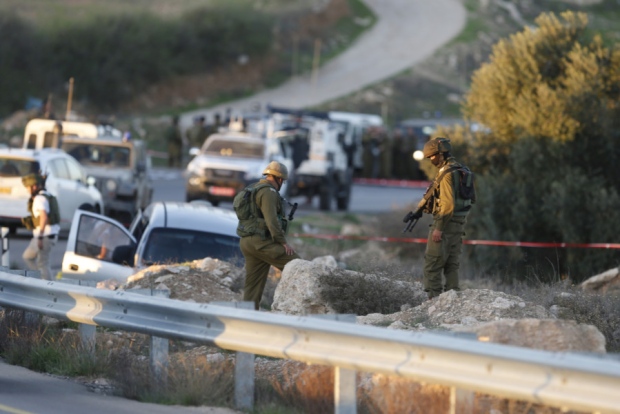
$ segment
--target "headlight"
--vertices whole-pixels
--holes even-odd
[[[111,180],[107,180],[105,186],[106,184],[106,189],[111,192],[113,192],[116,190],[117,186],[117,184],[115,180],[109,179]]]

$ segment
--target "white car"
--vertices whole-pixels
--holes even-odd
[[[264,169],[273,160],[283,163],[288,168],[290,180],[293,173],[293,162],[286,152],[286,146],[282,140],[274,138],[268,140],[243,132],[230,131],[211,135],[206,141],[198,153],[187,166],[186,175],[186,201],[201,200],[209,201],[212,205],[216,206],[221,202],[232,202],[236,194],[247,186],[260,180]],[[281,196],[286,196],[288,192],[288,182],[285,183],[280,191]]]
[[[240,264],[243,259],[239,246],[239,238],[236,233],[238,219],[232,211],[214,207],[204,202],[183,203],[179,202],[154,202],[136,216],[128,230],[120,223],[108,217],[86,211],[77,211],[74,217],[62,263],[62,278],[96,281],[114,279],[124,283],[127,278],[141,269],[154,264],[181,263],[209,257]]]
[[[104,210],[104,204],[101,193],[94,185],[94,179],[88,177],[80,164],[72,157],[63,151],[58,149],[45,148],[40,150],[24,149],[0,149],[0,226],[7,227],[13,232],[22,225],[21,218],[28,215],[27,202],[30,197],[29,190],[23,186],[21,178],[27,174],[39,172],[47,176],[45,187],[49,192],[57,197],[61,218],[60,227],[62,232],[66,232],[71,225],[74,212],[80,208],[88,209],[99,213]]]

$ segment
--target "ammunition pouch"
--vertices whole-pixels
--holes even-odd
[[[35,227],[32,216],[29,215],[29,216],[22,217],[21,220],[22,223],[27,230],[33,230],[36,228]]]
[[[428,200],[426,204],[424,206],[423,212],[429,214],[433,214],[433,212],[435,208],[435,197],[433,196],[431,196]]]

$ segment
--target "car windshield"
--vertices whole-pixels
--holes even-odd
[[[130,154],[130,148],[116,145],[104,145],[93,143],[79,143],[65,142],[62,146],[63,150],[73,157],[84,166],[102,166],[129,167],[131,159]]]
[[[202,150],[203,153],[212,154],[216,154],[222,156],[239,157],[260,158],[264,158],[265,148],[265,144],[261,142],[252,142],[236,141],[224,139],[211,139],[206,142]]]
[[[0,177],[20,177],[28,174],[33,173],[39,172],[40,168],[39,163],[33,160],[23,160],[19,159],[7,158],[0,157]]]
[[[241,254],[237,237],[193,230],[189,230],[165,228],[155,228],[150,234],[146,244],[142,260],[144,265],[182,263],[208,257],[233,262],[240,259]]]

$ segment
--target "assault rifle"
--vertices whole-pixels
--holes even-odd
[[[426,190],[422,200],[419,202],[416,210],[408,212],[406,216],[403,218],[403,222],[407,223],[407,224],[401,233],[411,232],[425,211],[430,210],[433,203],[434,191],[439,184],[444,175],[456,169],[458,167],[450,167],[445,170],[441,169],[436,177]]]
[[[298,207],[298,203],[290,203],[287,199],[283,198],[282,198],[291,208],[291,209],[288,215],[288,221],[292,221],[293,220],[293,216],[296,211]]]

